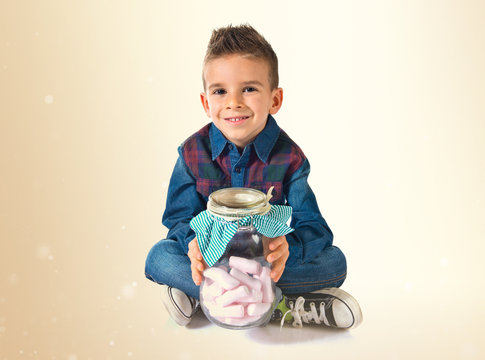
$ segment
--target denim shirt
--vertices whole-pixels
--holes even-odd
[[[308,159],[303,155],[298,167],[290,170],[286,165],[286,174],[280,174],[282,189],[277,190],[276,196],[272,199],[272,203],[292,206],[292,216],[290,226],[296,230],[286,236],[289,246],[289,257],[286,264],[292,265],[310,261],[324,248],[333,244],[333,234],[321,214],[317,204],[315,196],[307,181],[310,170]],[[209,161],[214,162],[224,181],[218,183],[219,187],[241,187],[259,185],[259,182],[250,182],[265,171],[254,171],[255,163],[262,163],[267,164],[269,157],[278,156],[282,136],[295,147],[300,149],[279,127],[273,117],[269,114],[266,126],[251,143],[247,145],[240,154],[236,146],[225,138],[213,123],[208,125],[208,131],[204,132],[210,143],[210,157]],[[218,188],[202,188],[200,184],[205,182],[197,178],[189,166],[199,155],[194,151],[187,150],[187,140],[178,148],[179,156],[172,174],[168,190],[165,210],[161,221],[169,230],[167,238],[178,241],[183,248],[184,253],[188,253],[188,244],[196,235],[189,225],[190,220],[206,208],[209,192]],[[262,191],[279,182],[272,181],[274,176],[268,175],[263,178]],[[258,162],[251,161],[257,156]],[[225,162],[220,162],[223,156]]]

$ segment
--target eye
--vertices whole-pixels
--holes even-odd
[[[253,92],[257,91],[257,89],[253,87],[247,87],[245,88],[244,88],[243,92]]]
[[[227,92],[223,89],[217,89],[213,91],[213,94],[218,95],[222,95],[226,93]]]

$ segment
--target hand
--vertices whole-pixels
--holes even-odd
[[[189,250],[187,255],[188,255],[191,262],[192,279],[196,285],[200,285],[202,281],[202,273],[207,266],[207,265],[204,261],[197,242],[196,236],[188,245]]]
[[[281,236],[274,238],[266,238],[269,243],[267,247],[269,250],[266,257],[267,261],[272,264],[272,270],[270,275],[274,282],[278,281],[283,273],[285,266],[287,260],[289,256],[289,246],[285,236]]]

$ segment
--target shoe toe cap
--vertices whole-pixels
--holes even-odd
[[[352,312],[346,304],[338,299],[334,299],[332,306],[333,314],[335,322],[338,328],[348,328],[353,326],[355,320]]]

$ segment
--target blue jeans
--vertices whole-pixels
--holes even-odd
[[[288,264],[276,286],[280,288],[283,294],[296,294],[309,292],[328,287],[340,287],[346,278],[346,262],[345,257],[341,250],[333,245],[325,248],[309,262]],[[165,284],[178,289],[192,297],[199,299],[199,286],[195,285],[192,279],[189,257],[183,251],[183,247],[176,241],[167,239],[160,241],[152,247],[146,259],[145,274],[148,279],[160,284]]]

